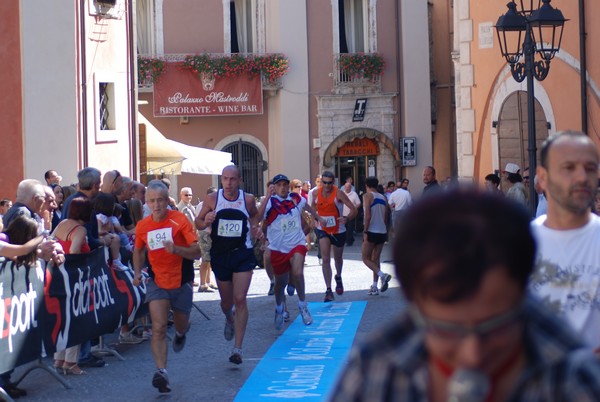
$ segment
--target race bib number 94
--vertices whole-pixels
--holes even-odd
[[[172,232],[172,228],[164,228],[155,230],[148,232],[147,237],[147,241],[149,250],[156,250],[164,248],[163,242],[168,241],[173,241]]]
[[[243,220],[235,220],[219,219],[218,228],[218,236],[223,237],[241,237],[243,228]]]

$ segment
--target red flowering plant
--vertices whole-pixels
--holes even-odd
[[[280,78],[287,73],[289,68],[289,64],[288,60],[284,55],[280,54],[267,54],[269,55],[259,56],[255,57],[256,63],[258,67],[263,73],[266,80],[270,82],[273,82]]]
[[[156,82],[159,78],[161,74],[165,71],[166,67],[166,62],[159,58],[155,58],[138,56],[138,82],[144,84],[142,83],[150,84]]]
[[[341,71],[347,75],[354,78],[364,78],[369,80],[373,80],[382,75],[385,67],[385,62],[382,55],[377,53],[344,53],[339,55],[338,64]]]
[[[287,73],[288,67],[288,59],[283,55],[279,54],[257,55],[246,55],[236,54],[215,56],[207,54],[188,56],[180,63],[181,68],[185,68],[190,70],[199,75],[203,73],[211,73],[216,77],[235,77],[245,73],[249,74],[251,77],[256,76],[262,73],[267,80],[273,81],[281,77]]]

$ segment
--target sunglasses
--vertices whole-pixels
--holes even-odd
[[[119,171],[115,170],[113,171],[115,174],[115,178],[114,178],[112,183],[113,185],[120,176],[121,178],[121,175]]]
[[[333,181],[327,181],[321,180],[321,184],[325,185],[329,185],[333,184]]]

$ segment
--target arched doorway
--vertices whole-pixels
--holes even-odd
[[[223,147],[222,151],[232,153],[232,162],[239,167],[243,180],[243,189],[247,192],[259,196],[264,195],[263,173],[266,168],[266,164],[258,147],[251,143],[239,139],[239,140],[231,143]],[[219,187],[221,187],[220,180]]]
[[[364,182],[367,176],[377,176],[381,182],[395,179],[400,160],[399,152],[392,139],[382,132],[369,128],[355,128],[344,132],[337,137],[327,146],[322,155],[323,170],[332,170],[342,185],[348,176],[353,177],[357,194],[365,190]]]
[[[528,122],[527,91],[515,91],[507,97],[502,106],[499,114],[497,130],[498,136],[499,166],[502,170],[507,163],[516,163],[521,167],[522,171],[529,166],[528,141]],[[545,113],[540,103],[535,98],[536,140],[536,149],[539,150],[543,142],[548,136],[548,125]],[[532,176],[535,172],[530,172]]]

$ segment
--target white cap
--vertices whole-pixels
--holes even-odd
[[[512,163],[507,163],[507,164],[504,171],[509,173],[513,173],[515,174],[519,172],[520,171],[520,167],[516,164]]]

